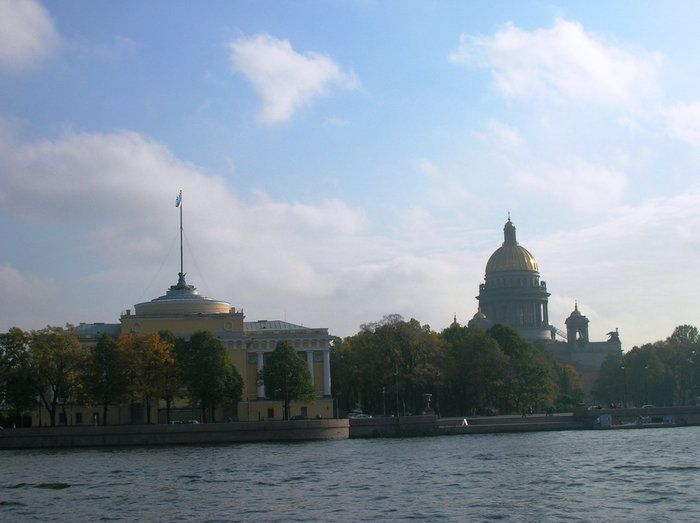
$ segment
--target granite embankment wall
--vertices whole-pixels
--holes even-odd
[[[558,414],[551,416],[540,414],[524,417],[516,415],[485,417],[453,418],[438,418],[433,415],[390,418],[350,419],[350,438],[422,436],[460,434],[584,430],[594,428],[593,421],[602,414],[611,414],[612,423],[615,428],[632,428],[645,426],[628,425],[640,417],[648,417],[652,421],[671,418],[675,421],[667,426],[700,425],[700,406],[687,406],[683,407],[664,407],[625,409],[588,409],[584,407],[578,409],[572,414]]]
[[[575,410],[574,415],[575,419],[582,421],[587,428],[591,427],[593,420],[603,414],[609,414],[611,417],[612,425],[617,426],[634,422],[637,418],[650,418],[654,420],[666,417],[672,417],[677,425],[700,425],[700,406],[679,406],[677,407],[626,408],[614,408],[588,409],[584,407],[580,407]]]
[[[576,419],[570,414],[552,416],[538,415],[524,417],[520,416],[507,416],[467,418],[464,425],[465,419],[450,418],[439,420],[439,434],[467,434],[490,433],[547,431],[578,430],[590,428],[590,424]]]
[[[0,430],[0,449],[61,448],[205,444],[249,442],[337,439],[385,437],[432,436],[438,435],[575,430],[591,429],[595,418],[603,414],[610,414],[613,426],[622,427],[640,417],[648,417],[653,420],[673,416],[676,425],[700,425],[700,406],[634,409],[577,409],[574,413],[551,416],[539,415],[525,417],[505,416],[470,418],[460,418],[438,418],[434,415],[381,418],[240,422],[182,425],[145,425],[36,428]]]
[[[589,424],[575,419],[572,415],[546,416],[542,415],[525,417],[515,416],[507,416],[467,418],[467,425],[464,424],[465,418],[438,418],[434,415],[362,419],[350,419],[350,438],[391,437],[424,436],[457,434],[511,432],[547,431],[562,430],[578,430],[590,428]]]
[[[424,415],[420,416],[405,416],[350,419],[350,425],[349,438],[390,437],[417,436],[430,436],[439,434],[437,419],[436,415]]]
[[[99,426],[69,427],[42,427],[21,429],[7,429],[0,431],[0,449],[61,448],[133,446],[230,443],[245,442],[344,439],[349,438],[349,423],[347,419],[324,419],[322,420],[303,420],[217,423],[205,424]]]

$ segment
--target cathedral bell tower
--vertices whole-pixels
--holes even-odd
[[[573,346],[576,344],[587,344],[589,340],[588,326],[589,322],[588,318],[585,316],[578,310],[577,303],[575,303],[575,309],[565,321],[567,328],[567,340],[569,345]]]

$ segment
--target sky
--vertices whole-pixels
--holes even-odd
[[[456,319],[465,325],[477,311],[477,296],[489,255],[503,243],[503,227],[510,212],[519,242],[534,255],[549,292],[549,321],[561,330],[575,303],[590,320],[590,339],[599,342],[618,327],[624,350],[668,337],[678,324],[699,325],[700,197],[700,2],[615,1],[611,2],[370,0],[150,2],[0,0],[0,330],[96,322],[117,323],[121,312],[164,294],[179,272],[179,212],[174,199],[183,191],[184,270],[200,293],[243,310],[248,321],[279,319],[347,336],[391,313],[415,319],[439,332]]]

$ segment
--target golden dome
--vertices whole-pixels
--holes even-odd
[[[486,266],[486,273],[510,271],[529,271],[538,272],[538,265],[533,255],[526,249],[518,244],[516,240],[515,227],[509,218],[504,227],[504,244],[494,252],[489,259]]]

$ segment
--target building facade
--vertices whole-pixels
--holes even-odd
[[[282,402],[267,399],[264,386],[258,383],[257,375],[263,368],[265,360],[280,341],[289,342],[307,363],[316,392],[316,400],[310,404],[290,403],[290,417],[329,418],[334,416],[330,377],[330,346],[333,338],[326,328],[310,328],[279,320],[245,321],[244,313],[224,301],[220,301],[200,295],[195,287],[186,283],[185,276],[181,271],[177,283],[169,288],[164,295],[149,301],[136,304],[133,308],[123,312],[118,324],[81,324],[77,327],[79,340],[86,345],[94,344],[102,334],[145,334],[168,330],[185,339],[200,330],[210,331],[227,347],[230,361],[236,368],[244,383],[242,397],[233,414],[238,421],[283,420]],[[135,414],[124,406],[114,406],[114,415],[110,412],[108,422],[113,423],[143,422],[143,414]],[[185,420],[198,419],[199,412],[180,401],[171,412],[171,418]],[[165,404],[152,405],[152,418],[165,422]],[[95,412],[86,414],[80,410],[80,417],[83,422],[98,422],[99,409],[91,409]],[[218,419],[229,417],[227,412],[219,412]]]
[[[478,310],[468,324],[481,326],[484,330],[497,323],[503,323],[511,326],[530,342],[539,342],[554,353],[557,359],[574,367],[583,381],[585,390],[589,392],[597,377],[600,366],[608,354],[621,354],[621,343],[617,330],[608,333],[608,341],[591,342],[588,333],[589,320],[579,310],[577,304],[566,322],[566,332],[550,324],[548,310],[549,293],[545,282],[540,280],[539,266],[534,256],[517,242],[515,226],[509,217],[504,227],[504,242],[491,256],[486,265],[484,283],[479,285]]]
[[[485,282],[479,286],[478,300],[480,313],[493,323],[504,323],[512,326],[528,340],[551,340],[553,336],[552,328],[549,323],[548,310],[548,294],[545,281],[541,281],[537,262],[532,254],[516,241],[516,228],[509,218],[504,227],[504,242],[491,256],[486,264]]]

